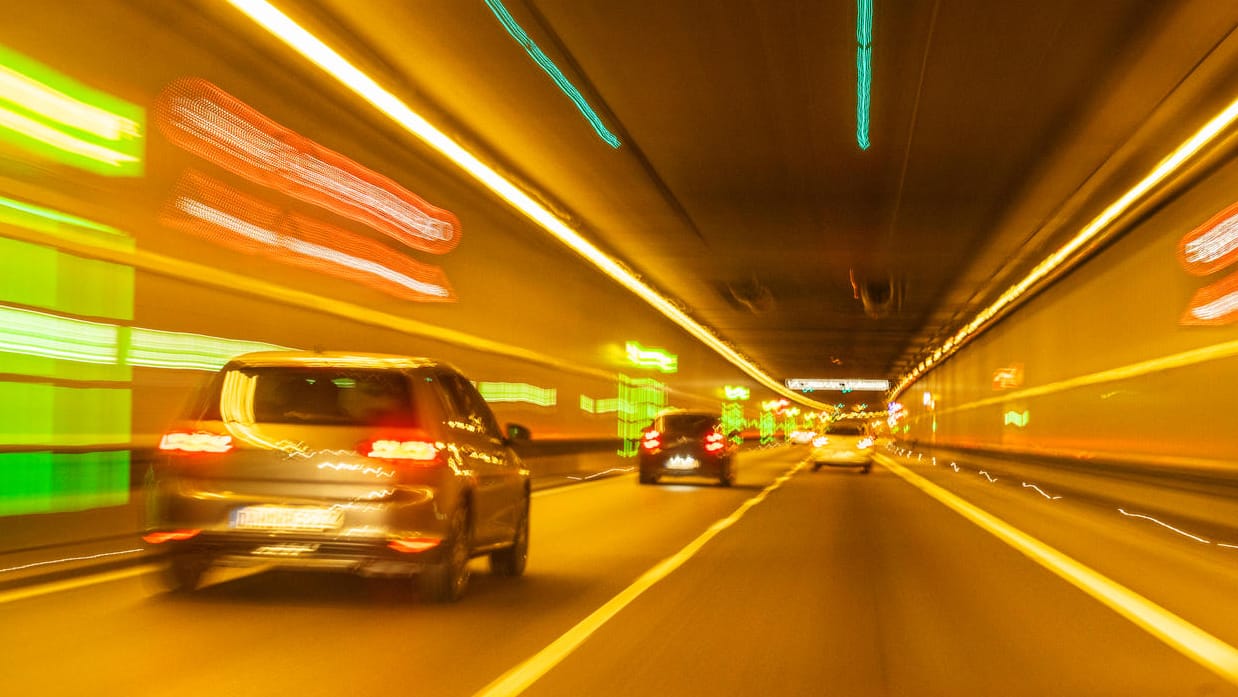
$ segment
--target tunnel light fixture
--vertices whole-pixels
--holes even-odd
[[[1073,238],[1036,266],[1020,281],[1006,290],[1000,297],[978,314],[940,347],[940,356],[924,360],[913,370],[901,378],[889,398],[894,399],[935,365],[949,357],[967,340],[977,335],[1001,312],[1009,307],[1069,260],[1077,252],[1099,236],[1107,227],[1130,209],[1156,186],[1175,173],[1191,158],[1212,143],[1238,119],[1238,99],[1235,99],[1163,159],[1146,175],[1093,219]]]
[[[605,127],[600,118],[577,88],[571,83],[557,66],[537,45],[516,21],[500,0],[485,0],[486,4],[506,30],[525,50],[534,61],[571,100],[594,129],[598,136],[614,149],[620,147],[621,141]]]
[[[863,150],[867,150],[870,146],[869,136],[872,74],[872,40],[873,6],[872,0],[857,0],[857,21],[856,36],[857,40],[856,59],[856,135],[857,145]]]
[[[824,406],[788,389],[648,285],[618,261],[608,256],[517,186],[435,127],[388,90],[350,63],[338,53],[265,0],[227,0],[238,10],[413,135],[451,161],[480,183],[621,285],[639,297],[739,369],[771,390],[819,409]]]
[[[678,371],[678,356],[659,348],[651,348],[643,347],[638,342],[626,342],[625,348],[628,361],[636,366],[656,369],[664,373],[673,373]]]

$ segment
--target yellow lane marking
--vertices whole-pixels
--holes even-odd
[[[138,566],[121,569],[43,584],[0,592],[0,605],[30,598],[138,576],[157,570],[160,567],[156,564],[144,564]]]
[[[1238,686],[1238,650],[1212,635],[1135,592],[1108,578],[913,472],[885,455],[878,455],[877,459],[882,465],[909,483],[1000,539],[1189,658],[1233,684]]]
[[[503,675],[475,694],[474,697],[510,697],[521,693],[571,654],[593,634],[645,591],[677,569],[697,553],[710,539],[739,520],[747,511],[760,503],[771,493],[779,488],[804,466],[804,462],[799,462],[760,492],[747,500],[727,517],[718,521],[678,552],[647,571],[633,583],[539,652]]]

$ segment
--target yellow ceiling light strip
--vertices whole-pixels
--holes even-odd
[[[265,0],[226,0],[234,7],[408,131],[456,164],[474,178],[613,279],[648,303],[741,370],[771,390],[816,408],[826,408],[822,404],[789,390],[650,287],[642,282],[615,260],[609,257],[515,185],[432,125],[398,98],[286,15]]]
[[[977,333],[992,319],[1069,259],[1074,254],[1097,237],[1104,229],[1128,210],[1152,189],[1178,170],[1185,162],[1211,143],[1238,119],[1238,99],[1236,99],[1166,157],[1141,180],[1106,208],[1072,239],[1036,266],[1027,276],[1004,292],[1001,296],[937,349],[908,374],[899,380],[889,399],[894,399],[935,365],[961,347],[965,340]]]

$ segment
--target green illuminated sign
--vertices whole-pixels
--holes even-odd
[[[724,387],[726,399],[740,401],[747,400],[751,397],[749,388],[742,386],[734,386],[728,385]]]

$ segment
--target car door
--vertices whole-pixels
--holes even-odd
[[[444,373],[440,377],[445,394],[451,402],[449,409],[453,415],[448,424],[460,449],[461,456],[472,473],[475,482],[473,515],[475,541],[480,545],[500,543],[512,538],[523,497],[524,488],[519,465],[510,455],[497,422],[484,398],[468,380],[456,373]]]

